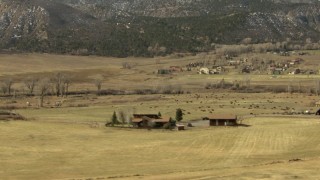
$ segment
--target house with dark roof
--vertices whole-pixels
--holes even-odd
[[[168,117],[161,117],[157,114],[133,114],[132,124],[136,127],[143,128],[157,127],[160,128],[164,126],[166,124],[170,122],[170,118]]]

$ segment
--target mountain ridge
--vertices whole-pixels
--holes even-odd
[[[161,53],[166,54],[174,52],[192,52],[209,50],[212,43],[224,43],[228,44],[239,43],[246,38],[251,38],[253,43],[282,41],[289,38],[293,41],[303,43],[307,38],[317,43],[320,39],[320,2],[311,0],[303,1],[260,1],[262,2],[244,0],[240,1],[232,0],[221,1],[217,0],[161,0],[112,0],[108,1],[96,0],[58,0],[54,1],[38,0],[1,0],[0,5],[0,29],[1,49],[13,49],[25,51],[34,51],[60,53],[93,54],[111,56],[152,56],[158,47],[162,47]]]

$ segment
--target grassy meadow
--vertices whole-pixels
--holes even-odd
[[[182,132],[175,131],[123,129],[99,127],[101,128],[93,128],[84,124],[57,123],[33,121],[17,122],[0,122],[0,142],[3,142],[1,146],[0,165],[1,169],[0,176],[5,179],[106,179],[111,178],[180,179],[200,179],[225,178],[260,179],[267,178],[271,179],[278,178],[282,179],[298,177],[306,179],[320,177],[315,167],[319,167],[320,149],[320,135],[319,131],[320,121],[316,118],[284,118],[257,117],[244,120],[249,127],[227,128],[223,127],[217,128],[196,128]],[[288,162],[293,159],[301,159],[301,161]]]
[[[250,77],[252,85],[266,85],[275,86],[291,84],[296,85],[301,84],[303,89],[313,85],[316,79],[320,79],[320,75],[284,75],[274,76],[263,74],[238,74],[236,71],[221,75],[198,75],[196,71],[176,73],[169,75],[158,75],[153,72],[159,69],[175,65],[182,66],[205,59],[213,58],[212,54],[180,57],[173,55],[168,57],[146,58],[128,58],[122,59],[90,56],[82,57],[63,55],[33,54],[0,54],[0,82],[10,78],[15,82],[13,87],[18,93],[17,97],[0,96],[0,108],[14,107],[13,111],[24,116],[26,121],[0,121],[0,179],[17,180],[50,179],[69,180],[127,179],[195,179],[199,180],[212,179],[319,179],[320,155],[320,118],[314,115],[304,115],[300,113],[306,110],[313,112],[318,110],[314,103],[319,100],[318,96],[308,93],[275,93],[271,92],[251,93],[241,93],[228,90],[204,89],[206,83],[214,83],[225,79],[228,83]],[[183,122],[197,122],[212,113],[236,114],[246,126],[232,127],[215,127],[201,126],[189,128],[185,131],[149,130],[117,127],[113,128],[104,126],[111,118],[112,112],[122,110],[132,113],[160,113],[164,116],[175,118],[176,108],[182,108],[184,115]],[[72,95],[65,97],[45,96],[43,109],[38,107],[39,99],[38,95],[26,97],[18,94],[25,91],[23,81],[27,77],[49,77],[58,72],[62,72],[72,79],[70,91],[95,91],[94,79],[99,78],[103,80],[102,89],[110,89],[128,91],[147,88],[156,89],[166,86],[183,89],[184,94],[153,94],[143,95],[135,94],[98,96],[93,93],[87,94]],[[318,67],[319,54],[315,52],[305,57],[305,67]],[[253,58],[257,56],[267,59],[285,60],[296,57],[282,57],[272,54],[249,54]],[[130,70],[122,68],[122,63],[129,63],[133,66]],[[55,107],[56,101],[63,102],[61,107]]]

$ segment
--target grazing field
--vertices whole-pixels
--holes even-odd
[[[66,180],[75,179],[79,180],[112,179],[271,179],[319,179],[320,157],[320,118],[307,112],[315,113],[318,109],[315,105],[319,98],[314,92],[319,78],[319,74],[305,75],[295,75],[243,74],[234,69],[224,74],[214,75],[199,75],[196,69],[164,75],[157,75],[156,70],[173,66],[184,66],[188,64],[214,58],[211,53],[192,56],[182,56],[174,55],[166,57],[148,58],[129,58],[81,57],[62,55],[32,54],[0,55],[0,109],[22,115],[27,120],[21,121],[10,121],[0,120],[0,179],[61,179]],[[165,130],[159,129],[148,130],[123,127],[105,127],[105,122],[110,122],[113,112],[123,111],[127,113],[160,113],[165,117],[175,118],[176,108],[181,108],[184,114],[182,123],[192,123],[196,127],[187,127],[186,131]],[[44,107],[39,108],[39,86],[35,87],[34,95],[27,94],[24,80],[28,77],[51,78],[58,72],[68,76],[71,81],[68,97],[54,96],[55,87],[52,82],[43,101]],[[214,113],[221,114],[236,114],[243,126],[233,127],[209,127],[202,118]],[[222,81],[229,83],[249,80],[257,89],[250,93],[221,88],[205,88],[208,83],[216,84]],[[307,68],[318,67],[319,57],[318,52],[303,57]],[[284,61],[296,57],[284,57],[272,54],[249,54],[250,58],[260,58]],[[99,78],[102,82],[102,90],[112,90],[120,93],[97,95],[95,82]],[[6,94],[3,84],[8,79],[13,81],[12,95]],[[278,86],[297,90],[292,93],[287,92],[275,93]],[[163,93],[165,90],[181,91],[182,93]],[[155,90],[156,93],[141,93],[141,90]],[[268,91],[263,91],[259,86],[268,87]],[[129,64],[131,68],[124,68],[124,64]],[[297,93],[299,87],[302,93]]]
[[[179,73],[175,73],[168,75],[159,75],[156,73],[158,69],[165,69],[171,66],[179,66],[184,67],[190,63],[208,61],[215,61],[215,56],[209,53],[192,56],[179,57],[174,55],[166,57],[148,58],[114,58],[90,56],[83,57],[64,55],[34,54],[16,54],[14,55],[0,54],[0,80],[3,81],[9,78],[15,81],[14,86],[18,91],[23,91],[23,81],[28,77],[46,77],[51,78],[55,73],[60,72],[66,74],[71,80],[70,91],[76,91],[95,90],[94,80],[99,79],[103,80],[102,89],[128,90],[145,89],[145,88],[158,89],[164,86],[169,86],[191,92],[199,92],[204,91],[205,84],[212,83],[217,83],[223,79],[230,83],[237,81],[239,82],[249,78],[252,85],[266,85],[272,87],[292,85],[296,90],[299,85],[302,89],[313,88],[315,81],[320,78],[320,74],[302,75],[290,75],[286,74],[274,76],[266,74],[243,74],[238,72],[241,70],[234,70],[228,73],[216,75],[199,75],[196,68],[190,72],[186,71]],[[299,57],[300,56],[292,56],[288,57],[270,54],[249,54],[236,59],[242,58],[272,60],[281,62]],[[315,51],[310,55],[301,57],[306,61],[300,68],[310,68],[319,70],[319,55]],[[129,69],[123,69],[123,63],[128,63],[133,67]]]
[[[303,94],[271,93],[223,93],[215,92],[211,93],[204,93],[169,95],[120,95],[98,96],[94,95],[74,96],[70,96],[67,98],[45,97],[45,108],[38,108],[38,97],[20,98],[0,101],[0,107],[19,107],[14,110],[32,120],[39,120],[49,122],[63,122],[90,123],[95,122],[104,123],[111,120],[112,112],[122,110],[131,113],[156,113],[161,112],[162,116],[175,118],[175,112],[177,108],[182,108],[184,115],[184,120],[187,121],[199,120],[213,113],[224,114],[234,113],[240,117],[245,117],[249,115],[263,115],[267,116],[274,115],[278,115],[301,114],[307,110],[314,114],[318,110],[313,103],[318,101],[318,97]],[[54,104],[58,100],[64,100],[62,107],[55,107]],[[28,100],[30,106],[25,105]]]
[[[92,128],[88,125],[84,124],[56,123],[39,121],[11,122],[0,122],[0,129],[0,160],[0,176],[4,179],[104,179],[113,177],[117,178],[174,179],[198,179],[227,178],[258,179],[267,178],[271,179],[278,178],[283,179],[299,177],[305,179],[320,178],[318,171],[320,156],[320,119],[315,118],[255,117],[243,121],[250,127],[224,128],[196,128],[182,132],[177,131],[124,129],[110,128]],[[298,158],[298,161],[290,161]]]

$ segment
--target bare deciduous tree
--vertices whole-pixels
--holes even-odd
[[[320,80],[318,79],[316,79],[314,83],[316,84],[314,84],[315,86],[315,92],[317,96],[319,95],[320,91]]]
[[[100,95],[101,94],[102,82],[103,84],[102,79],[95,79],[94,82],[95,87],[96,85],[97,91],[97,95]]]
[[[3,94],[6,94],[7,92],[7,88],[3,82],[1,85],[1,90]]]
[[[63,96],[64,88],[64,82],[66,78],[66,75],[60,72],[56,73],[55,73],[51,79],[52,84],[53,84],[56,95],[56,96],[60,97],[58,96]]]
[[[39,102],[39,106],[42,107],[43,107],[43,104],[44,98],[47,94],[47,93],[50,88],[50,80],[46,78],[41,80],[40,80],[38,85],[39,93],[39,98],[40,98]]]
[[[135,111],[135,109],[130,109],[131,108],[127,109],[122,109],[118,111],[118,116],[117,116],[123,126],[126,124],[129,124],[129,126],[132,122],[132,115]]]
[[[57,96],[67,96],[71,82],[71,78],[67,74],[61,73],[60,72],[55,74],[54,74],[52,78],[51,77],[51,82],[53,85],[54,91]]]
[[[61,87],[62,81],[63,76],[62,73],[58,72],[59,73],[55,73],[51,79],[51,81],[53,85],[56,95],[56,96],[60,96]]]
[[[71,79],[68,77],[67,76],[64,80],[64,94],[67,98],[69,92],[69,88],[71,84]]]
[[[40,81],[36,78],[31,76],[29,77],[26,79],[25,79],[24,83],[26,88],[28,89],[28,93],[31,94],[33,94],[35,86],[36,86],[38,81]]]
[[[6,91],[10,96],[12,91],[12,86],[14,83],[12,79],[6,79],[3,84],[4,87],[1,89],[6,88]]]
[[[118,117],[120,121],[122,124],[123,127],[126,122],[126,114],[124,110],[119,110],[118,113]]]

